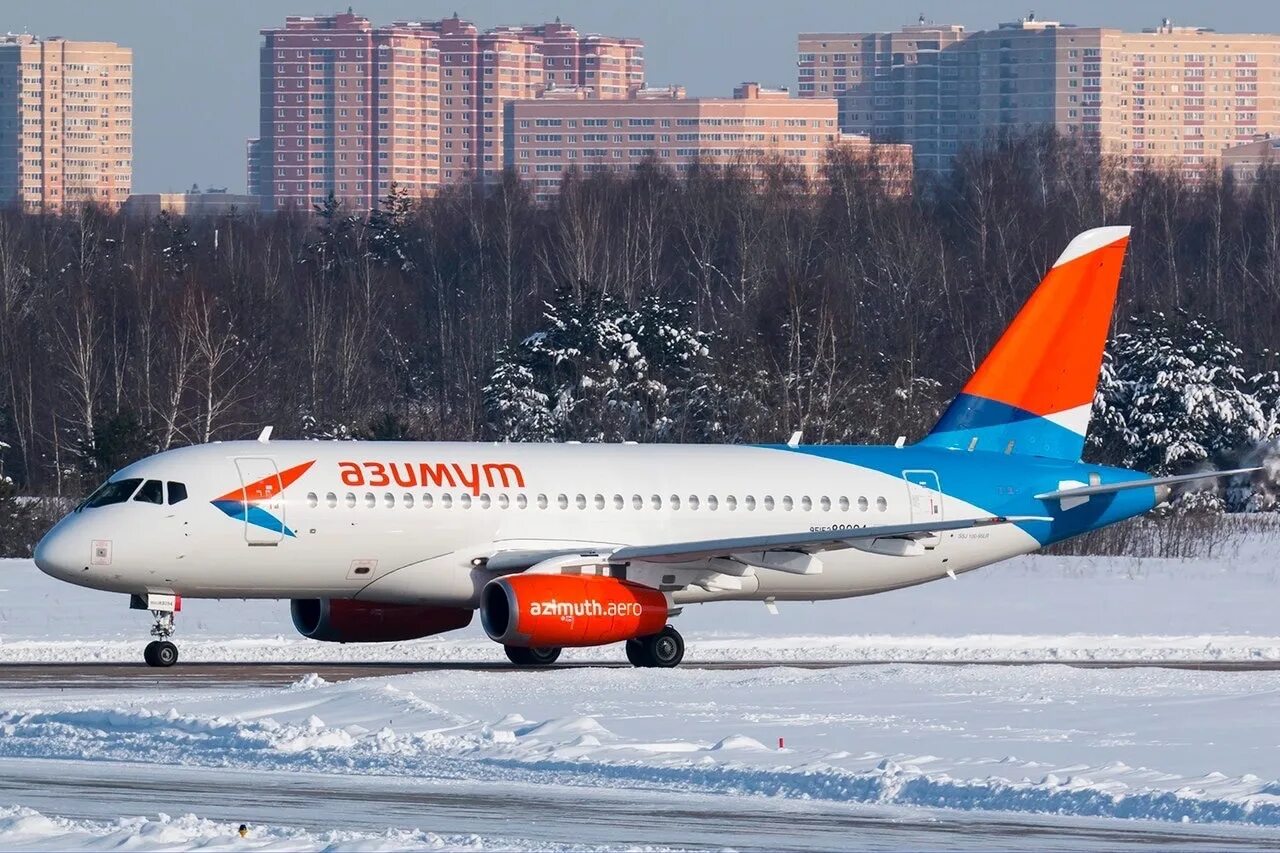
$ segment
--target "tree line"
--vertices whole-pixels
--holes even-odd
[[[887,442],[926,431],[1075,232],[1104,224],[1134,225],[1120,296],[1117,335],[1163,334],[1171,347],[1202,324],[1231,346],[1231,370],[1204,374],[1253,394],[1260,407],[1249,442],[1272,430],[1280,295],[1280,172],[1265,169],[1250,188],[1214,176],[1195,184],[1158,169],[1130,173],[1048,130],[1002,137],[961,153],[950,177],[898,194],[867,161],[835,153],[814,180],[780,163],[763,170],[697,168],[679,176],[649,165],[627,174],[569,175],[553,205],[536,206],[526,185],[509,173],[494,187],[452,187],[421,201],[394,190],[377,212],[356,216],[332,202],[313,212],[139,219],[88,208],[63,216],[0,211],[0,469],[20,494],[80,496],[126,462],[179,444],[252,436],[269,423],[278,437],[779,442],[799,428],[807,442]],[[1119,361],[1111,367],[1110,409],[1091,450],[1102,462],[1125,459],[1135,425],[1114,412],[1136,387]],[[1204,458],[1232,448],[1203,446]]]

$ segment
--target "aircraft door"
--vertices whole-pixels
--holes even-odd
[[[921,470],[907,470],[902,472],[907,484],[908,500],[912,523],[944,520],[943,498],[938,477],[935,471]]]
[[[260,457],[243,457],[235,460],[242,484],[243,517],[245,522],[245,538],[248,545],[255,546],[275,546],[284,539],[285,515],[284,503],[280,495],[282,488],[278,469],[274,460]]]

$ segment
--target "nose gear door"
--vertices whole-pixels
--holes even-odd
[[[273,459],[257,457],[242,457],[235,460],[242,484],[243,515],[245,523],[245,538],[248,545],[255,546],[274,546],[283,540],[285,528],[285,506],[280,495],[282,488],[278,469]]]

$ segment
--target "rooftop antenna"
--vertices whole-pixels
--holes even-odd
[[[1027,20],[1029,22],[1035,22],[1036,18],[1035,11],[1031,10],[1028,15]]]
[[[922,11],[919,15],[918,20],[919,25],[925,25],[926,21],[926,16]]]

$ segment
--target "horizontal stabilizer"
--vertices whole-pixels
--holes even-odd
[[[1039,500],[1070,499],[1109,494],[1134,489],[1155,487],[1222,478],[1259,471],[1261,467],[1244,468],[1128,481],[1115,483],[1077,486],[1039,494],[1034,497]]]

